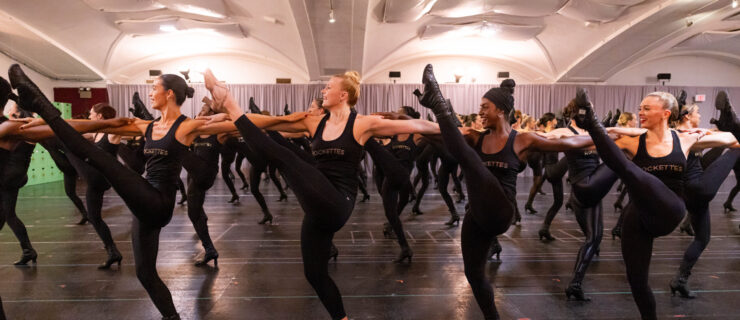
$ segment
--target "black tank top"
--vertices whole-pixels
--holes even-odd
[[[174,123],[165,136],[158,140],[152,139],[152,130],[154,122],[150,123],[145,132],[145,137],[144,154],[146,158],[146,179],[150,182],[175,185],[182,169],[182,161],[184,154],[189,148],[176,140],[175,134],[180,124],[188,117],[181,115]]]
[[[117,154],[119,145],[110,143],[107,132],[106,134],[105,132],[103,136],[99,141],[95,142],[96,146],[97,146],[110,154],[114,156]]]
[[[413,168],[414,153],[416,146],[414,142],[414,137],[411,133],[405,141],[399,141],[397,136],[393,136],[389,145],[392,153],[395,157],[399,159],[403,166],[410,170]]]
[[[659,178],[662,182],[679,196],[683,196],[684,174],[687,162],[683,152],[681,148],[680,141],[676,132],[671,130],[673,141],[673,149],[667,156],[655,158],[650,156],[647,151],[645,142],[647,133],[643,134],[639,137],[639,143],[637,152],[632,161],[647,172]]]
[[[582,179],[590,175],[595,171],[599,164],[599,158],[598,153],[594,150],[571,150],[564,153],[567,159],[569,176],[570,183],[576,183]],[[571,126],[567,126],[574,134],[579,135],[579,132]]]
[[[30,144],[22,141],[14,150],[10,152],[7,158],[7,161],[3,169],[1,182],[3,187],[7,190],[18,189],[22,187],[27,183],[28,179],[27,173],[35,146],[34,144]]]
[[[220,145],[218,142],[217,135],[211,135],[205,138],[202,138],[199,136],[195,138],[191,146],[194,154],[207,162],[208,166],[218,170],[218,162],[220,154]]]
[[[2,171],[10,156],[11,151],[4,149],[0,148],[0,172]],[[5,121],[9,120],[7,117],[0,115],[0,124],[4,123]],[[0,181],[1,184],[3,182],[1,181]]]
[[[701,176],[703,172],[703,168],[701,164],[702,156],[702,152],[698,151],[691,151],[686,161],[686,169],[684,177],[688,181],[692,180],[697,179]]]
[[[504,147],[496,153],[491,154],[487,154],[482,151],[482,145],[485,135],[489,134],[491,130],[486,130],[481,134],[475,147],[475,149],[484,164],[494,176],[496,176],[502,185],[505,191],[507,196],[510,200],[515,201],[516,191],[516,185],[517,175],[525,169],[526,163],[521,161],[516,154],[514,150],[514,143],[517,133],[516,129],[511,131]]]
[[[316,166],[331,182],[337,189],[353,199],[355,199],[358,186],[358,176],[357,174],[358,166],[364,155],[364,148],[355,139],[353,135],[353,128],[357,113],[352,111],[342,134],[338,138],[330,141],[323,140],[323,133],[326,123],[330,116],[328,112],[321,120],[316,130],[311,146],[312,154],[316,160]]]

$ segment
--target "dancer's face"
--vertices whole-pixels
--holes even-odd
[[[486,128],[490,128],[496,125],[497,121],[502,118],[504,114],[502,110],[498,109],[495,104],[486,98],[481,99],[480,109],[478,114],[481,121],[482,126]]]
[[[149,95],[151,104],[153,109],[159,110],[163,108],[167,105],[168,100],[171,99],[174,103],[175,99],[174,91],[170,90],[165,90],[162,84],[161,79],[157,78],[155,81],[152,89]]]
[[[307,111],[309,115],[314,116],[322,115],[324,112],[324,110],[318,106],[317,100],[314,100],[311,104]]]
[[[701,116],[699,112],[699,108],[696,108],[686,116],[690,124],[693,128],[698,128],[701,118]]]
[[[640,105],[639,117],[641,126],[643,128],[655,128],[661,125],[665,125],[671,114],[670,110],[664,108],[662,101],[657,97],[653,96],[649,96],[644,98]]]
[[[91,109],[89,113],[89,117],[87,117],[91,120],[101,120],[103,119],[102,115],[94,111],[96,110],[92,109]]]
[[[323,99],[323,108],[330,108],[348,100],[348,92],[342,88],[342,79],[334,77],[333,76],[322,91]]]

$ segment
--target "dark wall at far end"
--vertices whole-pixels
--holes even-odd
[[[71,103],[72,107],[72,116],[75,117],[86,113],[94,104],[103,102],[108,103],[109,102],[108,93],[106,88],[91,88],[92,95],[91,98],[80,98],[79,92],[79,88],[75,87],[73,88],[54,88],[54,100],[52,101]]]

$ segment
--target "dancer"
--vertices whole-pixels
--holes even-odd
[[[511,130],[509,119],[514,105],[513,91],[515,83],[511,78],[503,81],[500,88],[490,89],[482,98],[479,113],[487,130],[483,133],[469,132],[471,136],[466,139],[459,131],[452,117],[452,111],[442,95],[433,74],[432,65],[427,65],[423,74],[424,93],[420,100],[421,104],[433,111],[439,123],[444,143],[454,157],[460,161],[461,167],[465,173],[469,202],[462,228],[461,243],[466,276],[478,303],[486,319],[498,319],[492,288],[485,275],[485,266],[492,240],[507,230],[515,213],[516,175],[524,169],[526,156],[530,150],[551,151],[563,151],[587,147],[591,143],[588,137],[577,137],[549,140],[532,133],[521,133]],[[475,146],[470,148],[469,143]]]
[[[328,274],[327,265],[333,235],[346,223],[354,206],[358,183],[356,169],[362,157],[363,144],[373,136],[388,136],[406,133],[434,134],[439,132],[438,125],[420,120],[396,121],[364,116],[351,112],[359,97],[359,76],[355,71],[333,76],[322,91],[324,108],[329,111],[325,117],[306,117],[306,113],[294,113],[287,117],[299,116],[303,118],[294,122],[285,122],[282,118],[243,113],[224,85],[218,83],[208,70],[205,75],[206,86],[212,93],[216,106],[223,106],[250,147],[266,157],[284,173],[305,213],[301,233],[301,243],[304,266],[304,273],[333,319],[347,319],[338,289]],[[261,129],[294,132],[309,131],[314,138],[312,148],[317,164],[313,166],[304,161],[292,151],[280,145],[265,135]]]
[[[568,163],[566,157],[558,158],[558,152],[545,152],[543,155],[544,175],[542,180],[549,182],[551,184],[553,193],[553,202],[547,212],[544,220],[538,234],[540,240],[544,240],[551,241],[556,239],[550,234],[550,226],[556,215],[563,204],[564,197],[563,186],[563,179],[568,170]],[[549,112],[544,114],[540,121],[545,127],[544,132],[547,133],[555,129],[558,121],[554,114]],[[531,202],[528,204],[531,206]]]
[[[599,156],[593,149],[565,151],[568,166],[569,178],[571,185],[571,195],[569,202],[585,238],[584,242],[579,250],[573,272],[573,277],[565,291],[567,298],[579,301],[588,301],[591,299],[585,297],[582,285],[586,271],[593,257],[598,254],[603,234],[603,217],[602,200],[611,189],[617,179],[617,175],[613,171],[603,164],[599,164]],[[571,101],[563,111],[564,118],[571,119],[568,127],[556,129],[547,134],[548,137],[587,136],[588,132],[578,127],[573,117],[577,114],[577,107],[575,101]]]
[[[237,144],[240,142],[239,137],[231,134],[220,134],[218,137],[218,141],[221,146],[220,154],[221,158],[220,168],[222,178],[230,192],[232,196],[227,202],[235,205],[239,204],[239,195],[238,195],[232,179],[233,174],[231,170],[231,165],[235,160],[237,152]],[[240,170],[240,167],[235,169]]]
[[[192,97],[193,91],[180,76],[168,74],[160,76],[155,80],[150,96],[153,108],[160,111],[163,117],[158,121],[152,122],[140,120],[120,127],[107,129],[108,133],[127,135],[146,135],[146,143],[144,152],[147,156],[147,177],[143,178],[123,166],[116,158],[101,150],[85,139],[66,122],[60,118],[60,113],[46,98],[31,80],[26,76],[18,65],[12,65],[9,71],[10,82],[18,91],[22,107],[39,114],[65,145],[70,152],[85,160],[103,174],[134,214],[132,226],[132,240],[137,276],[158,309],[165,319],[179,319],[169,291],[158,275],[156,269],[156,260],[161,228],[167,225],[172,217],[177,193],[177,182],[187,148],[197,136],[212,134],[233,130],[233,125],[224,127],[220,124],[204,125],[205,120],[191,120],[180,113],[180,107],[187,97]],[[188,171],[205,169],[188,167]],[[195,163],[185,162],[186,167]]]
[[[669,129],[668,120],[671,115],[671,109],[677,105],[676,99],[671,94],[663,92],[650,93],[641,102],[639,115],[642,127],[648,130],[645,134],[635,137],[622,137],[615,141],[610,140],[602,126],[595,118],[594,112],[585,90],[579,88],[575,101],[580,113],[575,117],[577,125],[586,130],[593,139],[597,150],[604,163],[617,174],[624,183],[630,195],[630,203],[625,207],[621,241],[623,254],[628,278],[633,296],[643,319],[656,319],[655,301],[648,282],[649,268],[654,238],[668,234],[680,223],[685,211],[685,205],[682,199],[684,186],[683,177],[686,165],[686,156],[690,148],[702,137],[702,133],[677,133]],[[622,150],[633,155],[632,161],[628,160]]]
[[[689,288],[688,281],[691,271],[709,242],[711,237],[709,205],[729,173],[737,164],[740,157],[740,149],[732,149],[720,156],[709,165],[705,167],[701,166],[704,159],[712,156],[714,149],[702,157],[701,152],[691,152],[687,160],[687,169],[685,175],[686,195],[684,199],[695,237],[685,252],[677,274],[670,283],[670,288],[673,295],[677,292],[684,298],[695,298],[695,294]],[[675,112],[677,121],[676,130],[689,130],[698,128],[701,116],[697,105],[684,106],[679,101],[679,107]],[[715,100],[715,107],[723,114],[732,114],[732,107],[725,91],[720,91]],[[734,130],[725,123],[717,123],[719,130]],[[724,117],[734,119],[734,114]]]
[[[214,267],[218,268],[218,260],[219,254],[214,245],[211,239],[207,224],[208,218],[204,208],[205,197],[207,192],[213,185],[218,174],[219,168],[219,159],[221,146],[218,141],[217,135],[204,135],[196,137],[191,145],[192,151],[185,156],[184,161],[189,162],[197,162],[193,167],[206,170],[192,171],[188,170],[187,182],[188,202],[188,215],[199,238],[205,251],[204,257],[195,262],[196,267],[205,265],[212,260],[214,261]],[[208,103],[203,105],[202,109],[197,116],[206,116],[214,114]]]
[[[109,258],[97,268],[100,269],[109,269],[111,265],[117,263],[120,269],[122,257],[114,241],[108,226],[102,218],[102,209],[105,193],[111,186],[102,173],[74,154],[65,149],[65,154],[78,173],[84,178],[87,183],[85,198],[88,212],[87,216],[104,245]],[[117,155],[118,149],[120,142],[120,135],[97,134],[85,134],[98,148],[114,157]],[[92,106],[89,112],[89,119],[94,120],[113,119],[116,115],[115,109],[108,105],[103,103],[99,103]]]

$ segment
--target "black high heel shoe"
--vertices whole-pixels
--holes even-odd
[[[272,225],[273,219],[273,215],[272,215],[269,213],[265,213],[262,220],[259,221],[258,224],[263,225],[269,222],[270,225]]]
[[[368,194],[364,194],[363,197],[360,202],[363,203],[369,200],[370,199],[370,195]]]
[[[336,263],[338,255],[339,254],[338,249],[334,244],[332,244],[330,250],[329,260],[333,259]]]
[[[740,121],[737,117],[731,105],[727,91],[720,91],[715,98],[715,108],[720,111],[720,116],[719,120],[711,119],[709,123],[716,125],[719,130],[729,132],[731,132],[738,140],[740,135]]]
[[[531,203],[525,205],[525,212],[526,212],[533,215],[537,213],[537,212],[533,207]]]
[[[38,256],[36,251],[33,249],[23,249],[23,251],[22,256],[20,260],[14,263],[15,266],[27,265],[29,261],[32,261],[35,265]]]
[[[407,247],[402,249],[397,258],[392,261],[395,263],[401,263],[405,262],[403,261],[407,259],[410,264],[412,261],[413,251],[409,248]]]
[[[241,190],[248,190],[249,186],[248,184],[244,184],[240,189]]]
[[[732,212],[736,212],[737,210],[733,207],[732,203],[725,202],[723,205],[724,211],[726,213]]]
[[[164,316],[163,315],[162,320],[181,320],[180,316],[176,312],[176,314],[169,316]]]
[[[418,208],[412,208],[412,214],[415,215],[422,215],[424,214],[423,211],[422,211]]]
[[[84,225],[89,221],[87,217],[84,216],[75,224],[80,225]]]
[[[204,256],[202,260],[197,260],[194,265],[197,266],[202,266],[207,265],[209,261],[213,260],[214,262],[214,267],[218,269],[218,263],[217,261],[219,256],[218,252],[214,249],[207,249]]]
[[[107,261],[102,264],[98,267],[98,269],[103,270],[110,269],[111,265],[116,264],[117,262],[118,265],[119,271],[121,266],[122,256],[118,250],[116,250],[118,249],[114,247],[112,248],[107,250],[108,252],[108,257]]]
[[[459,225],[460,217],[457,213],[452,213],[452,214],[449,220],[444,224],[448,226]]]
[[[287,201],[288,197],[286,193],[282,193],[279,198],[278,201],[279,202],[283,201],[283,200]]]
[[[566,288],[565,292],[566,296],[569,301],[589,301],[592,299],[585,297],[582,287],[580,283],[571,283],[568,288]]]
[[[389,239],[393,239],[396,238],[396,237],[390,224],[386,222],[387,223],[384,223],[383,231],[382,231],[385,238]]]
[[[237,195],[233,195],[231,199],[226,202],[234,204],[239,204],[239,196]]]
[[[614,227],[611,232],[612,236],[612,240],[615,240],[617,236],[618,237],[621,238],[621,227],[622,226],[618,225]]]
[[[693,228],[690,223],[682,223],[679,229],[680,233],[685,233],[690,236],[694,236],[695,234]]]
[[[681,298],[692,299],[696,298],[696,295],[688,288],[687,278],[679,276],[671,280],[669,284],[672,296],[675,296],[676,292],[678,292]]]
[[[549,229],[544,227],[540,229],[538,233],[539,237],[539,240],[543,240],[543,238],[548,241],[552,241],[556,239],[551,235],[551,234]]]

